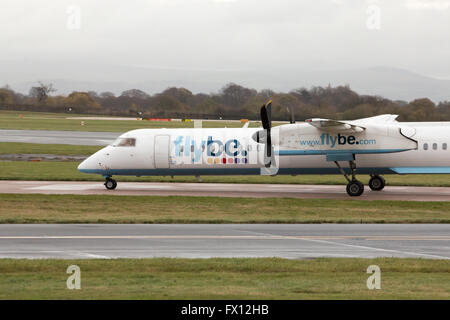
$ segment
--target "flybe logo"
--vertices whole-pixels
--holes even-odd
[[[231,164],[246,163],[248,162],[247,155],[247,151],[243,148],[241,143],[237,139],[233,139],[223,142],[220,140],[215,140],[212,136],[208,136],[207,140],[201,139],[196,139],[189,136],[179,136],[173,141],[174,145],[174,159],[188,157],[191,159],[191,163],[200,163],[202,160],[202,153],[206,151],[207,161],[210,164]]]
[[[358,139],[352,135],[346,136],[339,133],[336,135],[331,135],[328,133],[323,133],[320,137],[320,139],[300,140],[300,145],[304,146],[308,146],[325,145],[334,148],[339,145],[376,145],[376,139]]]

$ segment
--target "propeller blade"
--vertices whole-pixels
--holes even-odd
[[[273,147],[271,144],[271,140],[270,136],[267,137],[267,141],[265,144],[265,148],[264,153],[265,151],[264,157],[265,168],[270,168],[272,163],[272,153]]]
[[[270,130],[271,124],[269,118],[268,110],[266,105],[263,105],[261,108],[261,113],[260,111],[262,125],[264,129],[268,130],[269,128]]]
[[[265,165],[268,169],[271,165],[272,151],[273,148],[271,138],[271,106],[272,102],[270,100],[267,104],[262,106],[261,109],[261,120],[263,127],[266,131],[266,135],[264,141],[265,143],[264,158]]]
[[[269,124],[269,128],[273,127],[272,126],[271,111],[272,104],[272,101],[270,100],[266,105],[267,115]]]
[[[288,107],[288,111],[290,112],[290,124],[295,124],[295,117],[294,112],[292,107]]]

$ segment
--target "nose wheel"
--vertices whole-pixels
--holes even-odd
[[[110,190],[114,190],[117,186],[117,184],[116,180],[109,178],[107,178],[104,184],[106,188],[106,189]]]

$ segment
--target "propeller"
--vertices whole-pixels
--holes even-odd
[[[262,125],[265,131],[264,142],[265,143],[264,160],[265,165],[268,169],[271,166],[272,162],[272,156],[274,152],[272,143],[271,130],[272,125],[271,114],[271,109],[272,101],[269,101],[269,102],[261,107],[261,109],[260,113],[261,117]]]
[[[290,114],[290,124],[295,124],[295,117],[294,112],[292,107],[289,107],[287,108]]]

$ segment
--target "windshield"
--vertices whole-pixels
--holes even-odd
[[[113,142],[112,146],[115,147],[134,147],[136,144],[136,139],[134,138],[118,138],[117,140]]]

